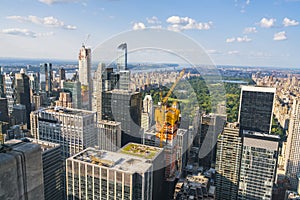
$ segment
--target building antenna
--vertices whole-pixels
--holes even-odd
[[[86,46],[88,39],[89,41],[90,35],[91,34],[87,34],[86,38],[82,45],[85,46]]]

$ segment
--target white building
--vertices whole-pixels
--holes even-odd
[[[96,112],[89,111],[76,109],[64,108],[54,107],[56,108],[46,108],[35,111],[31,113],[31,123],[32,127],[31,132],[36,139],[40,139],[51,142],[61,144],[62,150],[63,158],[66,158],[79,152],[88,147],[93,147],[96,143],[95,139],[97,130],[96,131],[96,127],[97,117]]]

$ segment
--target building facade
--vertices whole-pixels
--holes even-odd
[[[31,123],[33,127],[31,130],[31,133],[34,138],[43,140],[55,143],[61,144],[62,155],[64,159],[79,152],[88,147],[93,147],[96,143],[95,139],[97,130],[96,128],[97,116],[95,112],[83,110],[64,108],[60,108],[58,107],[52,108],[51,107],[38,110],[31,113]]]
[[[97,140],[97,146],[102,150],[106,150],[115,152],[121,148],[121,123],[119,122],[103,120],[97,122],[98,129]]]
[[[266,133],[271,133],[271,127],[273,115],[273,108],[275,97],[276,88],[262,87],[246,86],[242,86],[241,91],[240,103],[239,114],[239,122],[241,131],[246,130],[261,132]]]
[[[272,194],[273,184],[275,183],[277,166],[278,155],[279,145],[279,136],[263,134],[263,133],[247,131],[243,131],[243,142],[239,181],[238,199],[241,200],[257,199],[261,199],[272,200]]]
[[[242,145],[242,139],[240,136],[238,124],[228,123],[221,134],[219,135],[217,144],[216,165],[216,196],[218,200],[232,200],[237,199],[238,191],[239,178],[240,168],[241,155]]]

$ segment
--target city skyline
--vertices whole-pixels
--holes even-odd
[[[178,1],[151,2],[125,1],[51,0],[33,0],[24,2],[23,0],[9,1],[5,0],[2,4],[0,18],[0,40],[5,47],[1,51],[1,57],[33,58],[46,59],[61,59],[76,60],[82,42],[93,49],[113,36],[125,31],[140,31],[148,28],[168,30],[182,33],[200,45],[217,65],[237,65],[260,66],[289,67],[298,67],[299,59],[296,55],[300,47],[298,38],[299,32],[299,23],[300,19],[296,12],[300,7],[300,2],[296,0],[288,0],[266,1],[261,2],[247,0],[243,1],[235,0],[228,2],[218,0],[210,1],[192,1],[188,2]],[[137,62],[144,56],[129,59],[133,62]],[[154,62],[160,60],[159,55]],[[128,47],[130,51],[130,43]]]

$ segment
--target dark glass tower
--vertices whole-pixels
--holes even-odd
[[[239,116],[239,121],[241,133],[243,130],[256,131],[265,133],[269,133],[271,129],[272,118],[273,114],[273,105],[275,94],[276,88],[259,87],[247,86],[242,86],[241,93],[240,103]]]

